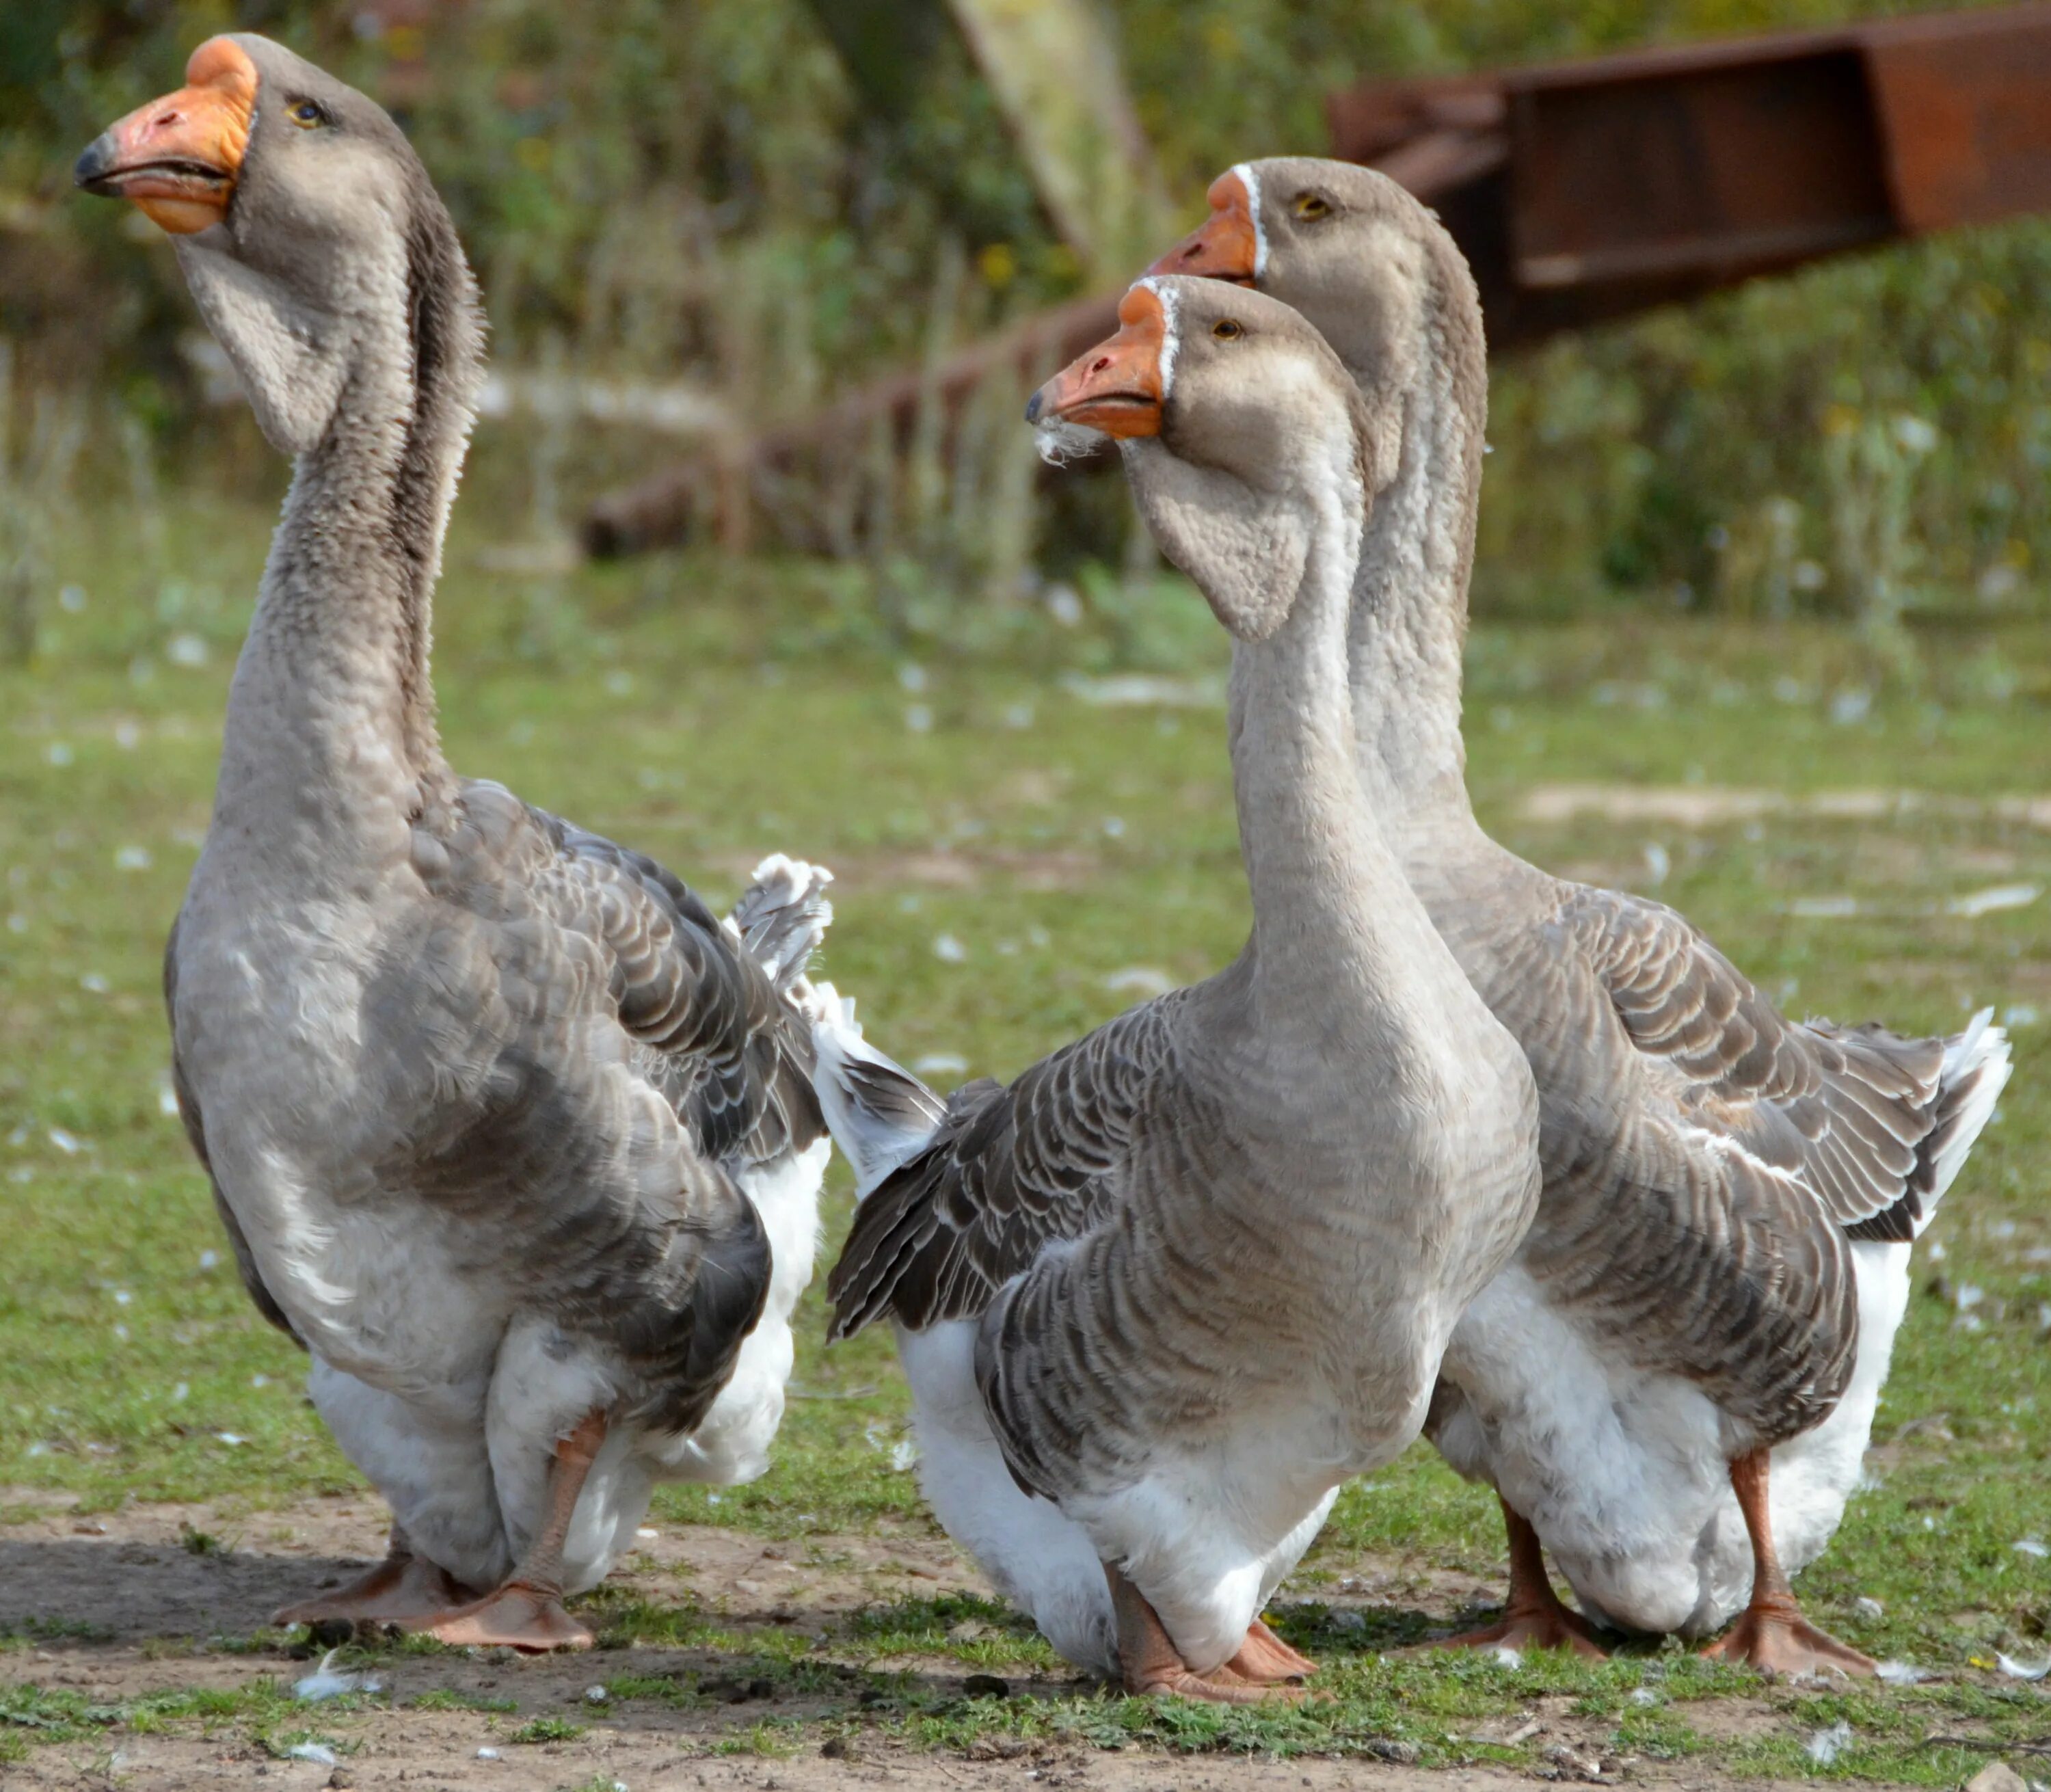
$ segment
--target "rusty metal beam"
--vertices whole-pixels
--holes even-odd
[[[1446,167],[1463,146],[1474,172],[1444,180],[1434,200],[1476,269],[1492,343],[1501,346],[1701,293],[1850,248],[2051,208],[2051,4],[1866,21],[1838,29],[1726,40],[1444,80],[1371,84],[1333,96],[1327,107],[1337,153],[1404,177],[1408,166]]]
[[[1010,369],[1026,387],[1115,330],[1122,286],[1083,296],[953,353],[931,371],[908,370],[883,376],[822,411],[670,467],[592,504],[580,529],[584,550],[596,557],[619,556],[707,533],[738,552],[751,544],[756,486],[772,482],[806,457],[851,453],[880,425],[900,448],[910,441],[922,405],[936,403],[948,418],[992,375]],[[1486,134],[1452,129],[1424,134],[1393,148],[1380,165],[1421,197],[1432,200],[1502,165],[1501,145]]]
[[[2033,6],[1975,15],[1908,18],[1868,29],[1862,43],[1876,107],[1885,129],[1891,196],[1900,228],[1912,233],[1988,222],[2051,207],[2051,7]]]
[[[682,540],[695,528],[705,528],[729,548],[744,549],[750,544],[755,483],[759,477],[786,472],[805,455],[848,455],[861,450],[880,428],[899,451],[908,445],[922,408],[931,404],[951,417],[985,381],[1009,372],[1023,389],[1114,330],[1121,291],[1086,295],[955,353],[930,369],[885,375],[822,410],[729,446],[725,453],[697,456],[658,472],[637,485],[598,500],[588,513],[579,532],[586,552],[609,558]]]
[[[1476,272],[1492,348],[1500,348],[1701,294],[1854,248],[2051,209],[2051,0],[2040,3],[1869,21],[1836,29],[1721,40],[1533,68],[1413,81],[1369,83],[1332,96],[1327,103],[1334,154],[1378,166],[1437,209]],[[1057,366],[1115,326],[1115,294],[1083,299],[961,352],[930,372],[891,375],[822,412],[732,447],[727,460],[688,462],[595,506],[583,531],[592,552],[620,552],[677,539],[709,513],[729,544],[745,545],[753,479],[885,425],[901,443],[928,401],[953,410],[993,372],[1009,366],[1023,377]]]

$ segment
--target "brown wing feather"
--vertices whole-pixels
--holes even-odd
[[[1077,1236],[1096,1223],[1111,1200],[1145,1089],[1171,1051],[1169,1017],[1180,993],[1134,1009],[1039,1063],[1006,1087],[985,1079],[957,1090],[932,1142],[867,1196],[828,1284],[834,1338],[846,1337],[885,1314],[912,1329],[982,1314],[998,1288],[1027,1267],[1049,1242]]]
[[[611,960],[611,987],[622,1026],[645,1050],[643,1068],[691,1127],[700,1151],[716,1161],[738,1154],[758,1161],[813,1142],[825,1129],[811,1081],[812,1053],[808,1026],[757,961],[693,890],[655,861],[536,809],[522,806],[553,853],[532,878],[531,888],[557,922],[602,941]],[[495,786],[465,787],[466,808],[476,806],[476,793]]]
[[[1659,904],[1602,891],[1576,888],[1568,900],[1565,923],[1598,974],[1634,1046],[1674,1076],[1676,1097],[1693,1123],[1725,1138],[1763,1164],[1799,1177],[1836,1224],[1861,1236],[1910,1236],[1930,1187],[1931,1165],[1921,1148],[1935,1124],[1944,1041],[1900,1038],[1876,1026],[1846,1030],[1826,1021],[1788,1022],[1686,918]]]

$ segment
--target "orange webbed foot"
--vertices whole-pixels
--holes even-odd
[[[1225,1665],[1240,1679],[1257,1685],[1272,1685],[1308,1677],[1317,1671],[1317,1664],[1285,1642],[1258,1617],[1250,1626],[1240,1649]]]
[[[1105,1566],[1117,1619],[1119,1658],[1124,1689],[1135,1697],[1166,1692],[1206,1702],[1240,1704],[1294,1701],[1307,1696],[1301,1686],[1268,1683],[1251,1678],[1237,1670],[1238,1656],[1204,1674],[1193,1669],[1170,1638],[1157,1612],[1129,1579],[1114,1565]],[[1264,1665],[1287,1667],[1287,1679],[1303,1671],[1291,1664],[1302,1661],[1312,1672],[1315,1668],[1274,1636],[1256,1617],[1247,1631],[1239,1655],[1254,1649]]]
[[[452,1646],[506,1646],[531,1653],[590,1649],[596,1642],[592,1632],[567,1612],[558,1594],[513,1580],[479,1601],[451,1614],[428,1628],[437,1639]]]
[[[1178,1663],[1150,1667],[1139,1674],[1127,1676],[1126,1690],[1135,1697],[1166,1693],[1205,1702],[1238,1704],[1295,1702],[1307,1696],[1303,1688],[1291,1685],[1255,1683],[1241,1678],[1229,1664],[1202,1676]]]
[[[1542,1606],[1506,1609],[1502,1618],[1495,1624],[1444,1639],[1439,1646],[1449,1647],[1561,1649],[1589,1660],[1607,1660],[1608,1653],[1597,1642],[1592,1625],[1555,1600]]]
[[[1725,1636],[1701,1650],[1703,1657],[1749,1665],[1770,1674],[1795,1677],[1831,1673],[1860,1677],[1873,1676],[1877,1665],[1873,1660],[1811,1623],[1796,1607],[1773,1604],[1748,1607]]]

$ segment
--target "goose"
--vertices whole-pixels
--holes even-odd
[[[482,329],[476,289],[448,215],[404,135],[375,103],[272,41],[240,33],[210,38],[192,54],[184,88],[118,121],[79,158],[80,185],[132,201],[171,235],[193,300],[235,365],[265,435],[295,467],[230,693],[213,819],[166,952],[165,983],[178,1105],[254,1303],[311,1353],[311,1396],[339,1443],[393,1509],[389,1557],[354,1584],[285,1609],[280,1623],[369,1618],[428,1630],[449,1643],[582,1647],[593,1639],[561,1602],[598,1580],[637,1525],[657,1478],[741,1479],[765,1467],[791,1364],[790,1311],[810,1275],[828,1141],[812,1089],[808,958],[830,918],[823,871],[772,856],[727,923],[658,863],[450,770],[438,739],[428,659],[432,594],[480,374]]]
[[[1374,409],[1401,420],[1400,470],[1371,520],[1350,638],[1364,795],[1395,834],[1408,876],[1475,989],[1526,1053],[1539,1092],[1544,1190],[1538,1216],[1514,1260],[1475,1302],[1450,1345],[1429,1431],[1455,1470],[1498,1489],[1510,1542],[1510,1590],[1503,1622],[1454,1642],[1535,1643],[1599,1653],[1587,1623],[1561,1606],[1545,1571],[1542,1539],[1590,1618],[1612,1628],[1702,1637],[1739,1621],[1708,1653],[1778,1672],[1871,1671],[1872,1662],[1806,1620],[1787,1579],[1826,1546],[1855,1486],[1908,1294],[1910,1251],[1991,1115],[2010,1069],[2008,1043],[1984,1013],[1954,1037],[1904,1039],[1876,1027],[1788,1021],[1683,916],[1658,903],[1549,876],[1484,834],[1468,802],[1460,726],[1462,653],[1485,425],[1486,377],[1481,315],[1471,273],[1436,217],[1384,175],[1340,162],[1277,158],[1236,166],[1213,185],[1209,221],[1154,267],[1252,287],[1292,303],[1326,337]]]
[[[1148,526],[1233,638],[1229,740],[1254,927],[1242,954],[1218,975],[1135,1008],[1002,1085],[982,1079],[957,1091],[936,1120],[928,1103],[887,1100],[888,1062],[822,1028],[821,1107],[834,1125],[859,1105],[869,1130],[849,1142],[869,1188],[829,1283],[834,1338],[888,1316],[898,1327],[936,1512],[1069,1658],[1121,1678],[1128,1691],[1234,1702],[1287,1696],[1313,1665],[1265,1629],[1260,1607],[1313,1537],[1340,1482],[1400,1453],[1422,1427],[1444,1344],[1468,1301],[1508,1258],[1536,1202],[1535,1096],[1522,1055],[1476,998],[1402,877],[1355,774],[1345,634],[1365,516],[1394,470],[1391,432],[1303,318],[1277,302],[1201,280],[1145,279],[1124,295],[1118,334],[1042,387],[1027,408],[1049,453],[1112,438]]]

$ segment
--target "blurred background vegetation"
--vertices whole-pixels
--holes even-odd
[[[1079,290],[1083,270],[1053,232],[989,88],[936,0],[891,6],[893,54],[877,57],[860,0],[7,0],[0,35],[0,651],[29,655],[65,587],[57,549],[85,499],[111,493],[145,566],[160,561],[168,469],[181,484],[268,496],[281,479],[197,328],[167,244],[136,215],[72,193],[72,158],[113,117],[179,83],[184,56],[213,30],[248,27],[279,37],[380,96],[403,121],[451,206],[486,291],[501,384],[481,432],[463,526],[549,558],[586,498],[722,430],[798,416],[871,373],[933,354]],[[2051,564],[2051,222],[2033,222],[1860,256],[1497,361],[1476,609],[1539,617],[1627,604],[1774,617],[2041,615]],[[1100,0],[1135,102],[1178,204],[1194,221],[1209,176],[1243,157],[1325,149],[1324,95],[1359,77],[1443,72],[1901,10],[1791,0]],[[1083,619],[1112,661],[1173,661],[1178,631],[1135,623],[1130,593],[1147,566],[1113,480],[1050,508],[1006,391],[994,395],[965,470],[913,465],[850,564],[815,574],[861,626],[975,646]],[[625,402],[643,423],[592,422],[591,410]]]

